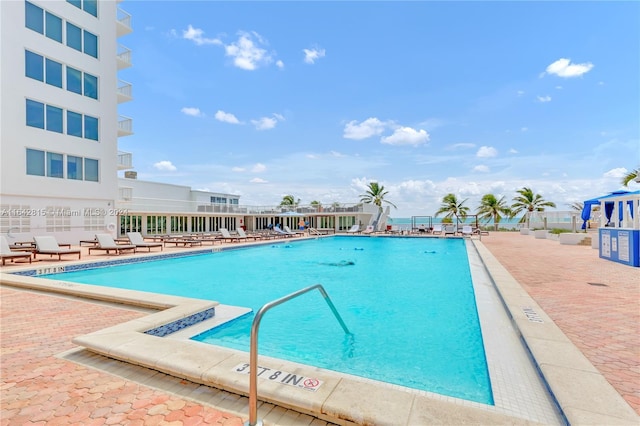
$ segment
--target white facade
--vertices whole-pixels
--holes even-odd
[[[83,0],[67,1],[18,0],[0,2],[0,44],[2,57],[0,63],[0,215],[0,232],[15,240],[30,239],[33,235],[54,234],[60,242],[73,242],[109,228],[113,229],[117,218],[109,214],[118,196],[118,136],[128,134],[119,130],[118,102],[129,100],[119,95],[118,69],[127,64],[118,60],[118,35],[126,34],[129,29],[117,20],[123,15],[116,2]]]

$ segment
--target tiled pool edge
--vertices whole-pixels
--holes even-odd
[[[472,240],[504,305],[539,371],[569,424],[621,424],[640,425],[640,418],[633,409],[584,355],[564,334],[505,268],[497,260],[480,240]]]

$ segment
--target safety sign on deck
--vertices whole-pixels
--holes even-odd
[[[265,367],[258,366],[257,373],[257,377],[279,383],[296,387],[315,392],[323,383],[323,381],[318,379],[304,376],[280,370],[276,370]],[[242,363],[233,367],[232,371],[244,374],[249,374],[250,370],[250,365],[247,363]]]

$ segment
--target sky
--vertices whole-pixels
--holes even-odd
[[[126,1],[118,6],[132,16],[133,32],[118,41],[131,50],[133,67],[120,71],[119,78],[133,85],[133,101],[119,105],[119,114],[133,118],[133,135],[119,139],[119,150],[131,152],[138,179],[184,185],[197,189],[239,195],[241,205],[277,205],[289,193],[304,204],[358,203],[369,182],[377,182],[388,191],[385,199],[396,205],[391,217],[434,215],[446,194],[453,193],[474,213],[483,195],[491,193],[511,204],[517,190],[526,187],[557,205],[556,210],[570,210],[570,205],[623,188],[620,182],[625,173],[640,167],[640,2],[559,2],[309,1]],[[634,182],[624,189],[639,190],[640,184]]]

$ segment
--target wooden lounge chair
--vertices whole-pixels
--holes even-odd
[[[237,242],[246,240],[246,235],[244,238],[238,235],[231,235],[227,228],[220,228],[219,230],[221,234],[221,238],[225,241],[233,242]]]
[[[81,257],[81,249],[71,249],[69,244],[69,248],[64,248],[59,245],[55,237],[51,236],[34,236],[34,240],[36,244],[36,249],[34,252],[34,260],[38,254],[47,254],[51,256],[56,255],[58,256],[58,260],[61,260],[62,255],[69,254],[77,254],[79,260]]]
[[[118,244],[113,238],[110,234],[102,233],[100,234],[96,234],[97,245],[93,247],[89,247],[89,255],[93,250],[105,251],[108,255],[112,250],[118,255],[125,251],[131,251],[136,252],[136,245],[132,244]]]
[[[3,267],[7,259],[13,262],[15,258],[16,259],[28,259],[30,264],[32,261],[32,256],[31,251],[27,252],[24,251],[20,252],[16,251],[12,251],[7,240],[6,240],[4,236],[0,236],[0,255],[2,262]]]
[[[153,242],[145,241],[143,237],[140,232],[127,232],[127,236],[131,244],[135,245],[137,249],[143,248],[147,248],[150,253],[151,248],[158,247],[163,251],[163,243],[159,242]]]

